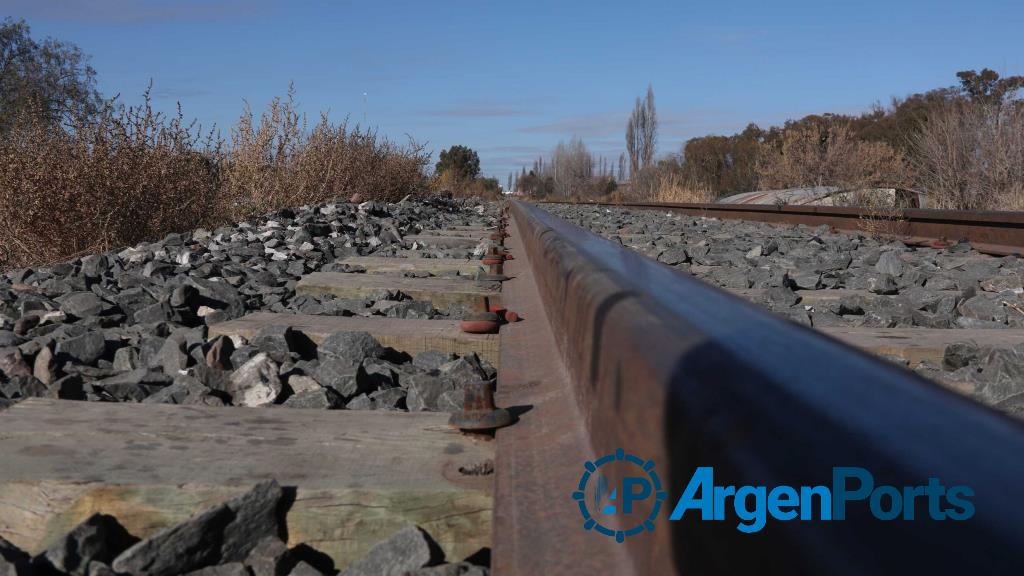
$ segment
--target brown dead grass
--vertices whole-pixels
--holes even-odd
[[[675,174],[663,174],[658,177],[655,183],[652,199],[657,202],[682,203],[709,203],[714,201],[715,196],[712,190],[708,187],[695,182],[688,182],[682,176]]]
[[[308,132],[305,119],[296,108],[293,90],[285,99],[275,98],[257,122],[247,104],[232,134],[232,146],[225,158],[222,182],[224,194],[231,202],[230,216],[237,219],[268,212],[282,207],[322,202],[338,198],[346,198],[357,192],[366,200],[395,201],[424,187],[423,169],[430,159],[421,146],[411,141],[405,146],[399,146],[381,137],[375,132],[358,128],[350,129],[347,122],[334,126],[324,114],[314,128]]]
[[[103,250],[207,223],[217,217],[217,160],[220,145],[212,141],[200,142],[198,131],[183,122],[181,116],[166,119],[147,106],[117,111],[109,107],[95,120],[77,123],[71,132],[35,121],[20,122],[0,144],[0,268],[61,260],[86,252]],[[210,150],[212,154],[200,153],[200,149]]]
[[[953,102],[948,104],[930,117],[913,143],[915,164],[921,188],[927,193],[930,207],[963,210],[1024,210],[1024,102],[994,103]]]
[[[836,186],[847,189],[859,189],[875,187],[899,187],[904,185],[908,175],[907,164],[902,154],[886,143],[855,140],[848,122],[829,126],[821,125],[797,128],[786,131],[780,144],[763,146],[757,165],[759,187],[764,190],[814,186]]]
[[[460,178],[452,170],[444,170],[433,175],[429,181],[429,188],[439,195],[460,198],[481,198],[494,201],[500,200],[502,196],[497,180],[486,178]]]
[[[392,201],[423,189],[427,154],[414,142],[399,146],[369,130],[330,123],[324,115],[310,132],[290,93],[285,100],[275,99],[257,122],[246,107],[228,144],[184,121],[181,112],[170,118],[153,111],[147,94],[140,108],[107,107],[100,115],[76,123],[70,130],[32,120],[20,121],[0,142],[0,269],[60,261],[80,255],[159,238],[171,232],[235,221],[289,206],[329,201],[358,192],[363,199]]]
[[[680,172],[658,166],[654,166],[643,171],[627,183],[620,184],[616,190],[601,197],[604,201],[616,203],[640,202],[691,203],[709,203],[714,201],[715,195],[710,188],[683,176]],[[591,198],[583,198],[583,202]]]

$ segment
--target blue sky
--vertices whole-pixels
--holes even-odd
[[[397,140],[408,134],[436,151],[458,143],[479,150],[484,172],[500,178],[576,134],[596,153],[614,159],[624,148],[624,125],[634,99],[653,83],[661,124],[659,154],[676,153],[687,138],[712,133],[733,133],[752,121],[764,126],[815,112],[860,112],[876,101],[954,83],[957,69],[991,67],[1007,74],[1024,74],[1024,0],[693,1],[657,2],[545,1],[311,1],[273,2],[265,0],[0,0],[0,14],[26,18],[36,36],[51,36],[76,43],[91,56],[103,92],[134,103],[152,78],[158,107],[171,111],[180,100],[186,115],[228,131],[247,99],[257,111],[294,81],[300,106],[315,119],[319,110],[330,110],[332,118],[366,122]]]

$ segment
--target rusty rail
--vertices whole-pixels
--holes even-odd
[[[964,211],[929,209],[872,210],[849,207],[815,206],[784,206],[704,203],[632,203],[622,204],[593,202],[597,205],[666,210],[697,216],[755,221],[778,224],[818,226],[825,225],[845,232],[865,232],[866,222],[884,222],[893,235],[905,238],[908,242],[921,243],[936,241],[954,242],[967,239],[979,251],[995,255],[1024,254],[1024,212]]]
[[[513,202],[513,246],[520,249],[508,288],[511,293],[536,290],[548,318],[527,315],[509,342],[532,345],[524,330],[548,330],[565,372],[551,368],[545,381],[534,365],[551,361],[519,352],[506,356],[504,337],[499,403],[528,403],[519,423],[499,432],[493,563],[498,574],[556,573],[568,566],[579,572],[655,574],[749,574],[1024,573],[1024,460],[1024,425],[924,379],[801,326],[783,320],[729,294],[583,230],[532,205]],[[736,517],[727,522],[701,521],[693,515],[669,523],[667,514],[697,466],[714,466],[715,485],[829,485],[833,466],[859,466],[872,471],[878,485],[917,486],[936,476],[946,485],[965,484],[975,489],[976,516],[967,522],[880,520],[852,511],[846,521],[772,521],[756,535],[736,531]],[[670,495],[655,530],[619,543],[584,530],[576,505],[570,498],[584,458],[611,453],[620,448],[653,460]],[[533,339],[539,355],[549,344]]]

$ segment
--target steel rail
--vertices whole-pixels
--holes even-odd
[[[547,316],[547,323],[568,377],[528,399],[548,421],[533,419],[527,411],[519,423],[498,433],[495,558],[499,573],[524,573],[539,566],[593,566],[595,558],[610,557],[618,574],[767,574],[1024,573],[1024,425],[927,380],[795,323],[788,322],[725,292],[597,236],[524,202],[511,202],[516,246],[522,246]],[[672,523],[666,518],[696,467],[714,466],[715,485],[798,486],[830,485],[833,466],[858,466],[871,471],[878,485],[917,486],[937,477],[947,486],[963,484],[975,489],[976,516],[966,521],[903,520],[881,521],[869,515],[865,506],[849,509],[846,521],[769,521],[763,530],[751,535],[736,530],[738,519],[728,506],[726,521],[702,521],[694,512]],[[670,497],[654,531],[619,543],[585,531],[566,478],[582,454],[603,455],[620,448],[655,462]],[[561,394],[574,402],[558,408],[566,419],[579,418],[585,439],[568,439],[548,399]],[[502,462],[515,461],[517,449],[524,464],[519,470],[502,470]],[[544,466],[528,458],[530,448],[542,452]],[[534,315],[516,327],[546,321]]]
[[[582,204],[665,210],[696,216],[746,220],[777,224],[818,226],[825,225],[845,232],[864,232],[867,220],[884,222],[893,235],[901,237],[912,243],[925,243],[937,241],[954,242],[967,239],[978,251],[996,255],[1024,254],[1024,212],[976,211],[962,211],[912,208],[890,211],[884,210],[874,211],[851,207],[729,204],[703,203],[662,203],[650,202],[628,203],[587,202]]]

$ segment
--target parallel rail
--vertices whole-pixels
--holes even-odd
[[[623,204],[595,202],[591,204],[619,207],[666,210],[696,216],[745,220],[779,224],[818,226],[826,225],[841,231],[863,232],[868,222],[882,223],[887,232],[915,243],[970,241],[978,251],[996,255],[1024,254],[1024,212],[962,211],[928,209],[870,210],[848,207],[814,206],[787,206],[701,203],[667,203],[645,202]]]
[[[533,311],[524,322],[503,328],[499,402],[520,404],[521,422],[498,433],[494,552],[495,573],[738,574],[1024,573],[1024,425],[898,367],[806,328],[781,319],[745,301],[595,235],[528,204],[513,201],[512,280],[505,283],[506,301]],[[846,521],[770,521],[763,531],[748,535],[735,529],[738,518],[716,523],[693,516],[669,523],[667,514],[698,466],[713,466],[716,485],[829,485],[833,466],[857,466],[871,470],[878,485],[918,486],[938,477],[946,486],[964,484],[975,489],[976,516],[965,522],[879,520],[852,510]],[[620,544],[584,529],[575,503],[569,498],[585,459],[612,453],[621,448],[654,461],[670,496],[654,531]],[[744,207],[745,213],[771,214],[771,209]]]

